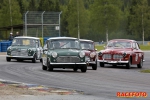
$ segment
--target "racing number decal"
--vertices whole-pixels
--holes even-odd
[[[40,58],[40,50],[41,49],[37,48],[37,57]]]
[[[138,59],[138,53],[136,53],[135,60],[136,62]]]

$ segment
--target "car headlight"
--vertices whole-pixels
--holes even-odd
[[[91,54],[90,52],[90,57],[93,58],[94,58],[96,54],[97,53],[93,52]]]
[[[99,56],[103,56],[101,55],[104,53],[100,52],[98,54]]]
[[[10,47],[6,50],[11,51],[11,48]]]
[[[52,52],[52,57],[55,58],[57,57],[57,53],[56,52]]]
[[[82,59],[85,55],[85,52],[81,51],[79,54],[79,55]]]
[[[127,55],[124,51],[123,56],[124,57]]]
[[[33,50],[29,48],[28,51],[29,52],[31,52]]]

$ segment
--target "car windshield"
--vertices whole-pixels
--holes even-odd
[[[14,40],[13,38],[12,45],[13,46],[27,46],[36,47],[36,40],[34,39],[20,38],[15,38]]]
[[[72,49],[79,49],[80,48],[79,43],[79,41],[74,39],[57,39],[55,40],[51,40],[49,43],[50,50],[51,49],[64,49],[66,48],[69,49],[67,48]]]
[[[131,48],[131,43],[127,41],[110,41],[109,43],[108,41],[107,47],[110,48]]]
[[[85,50],[94,50],[94,44],[91,42],[81,41],[80,44],[81,44],[81,48]]]

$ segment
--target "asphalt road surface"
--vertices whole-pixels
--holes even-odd
[[[121,93],[124,92],[145,92],[149,95],[145,98],[141,97],[137,98],[138,97],[129,98],[127,99],[136,100],[150,100],[150,73],[141,73],[140,70],[146,69],[150,69],[150,52],[145,52],[145,60],[144,65],[142,69],[138,69],[135,65],[130,68],[132,69],[126,69],[125,66],[121,66],[113,67],[109,65],[108,66],[103,68],[99,67],[99,63],[98,65],[98,69],[96,70],[92,70],[92,68],[88,66],[88,69],[86,73],[82,73],[79,69],[76,73],[71,69],[56,69],[55,68],[53,72],[47,71],[43,71],[42,68],[41,64],[39,61],[36,63],[32,63],[29,59],[29,61],[18,62],[15,60],[10,61],[12,62],[7,62],[5,59],[5,55],[0,55],[0,79],[1,79],[20,82],[26,83],[43,85],[51,87],[55,87],[59,88],[76,90],[82,92],[83,92],[83,96],[92,96],[94,100],[94,98],[104,98],[99,100],[125,100],[128,98],[118,98],[116,94],[119,92]]]

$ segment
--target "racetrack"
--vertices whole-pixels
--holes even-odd
[[[74,90],[81,91],[86,95],[90,95],[96,97],[102,97],[108,99],[120,100],[120,98],[116,97],[116,93],[119,92],[147,92],[145,93],[150,94],[150,73],[143,73],[139,72],[141,69],[139,69],[135,66],[132,66],[131,69],[126,69],[122,66],[114,67],[108,65],[107,67],[101,68],[98,64],[98,68],[96,71],[89,67],[86,73],[82,73],[79,69],[76,73],[71,69],[56,69],[52,72],[47,71],[43,71],[42,68],[41,63],[38,61],[37,63],[33,63],[30,61],[17,62],[16,60],[12,60],[11,62],[6,62],[5,57],[5,55],[1,56],[0,57],[0,79],[8,80],[26,83],[36,84],[45,85],[51,87],[55,87]],[[142,69],[147,69],[149,68],[150,70],[150,52],[145,52],[145,60],[144,65]],[[150,100],[150,96],[146,97],[148,98],[141,98],[143,97],[138,98],[138,99],[139,100]],[[132,100],[137,100],[135,96]],[[126,100],[126,98],[121,98],[121,100]]]

